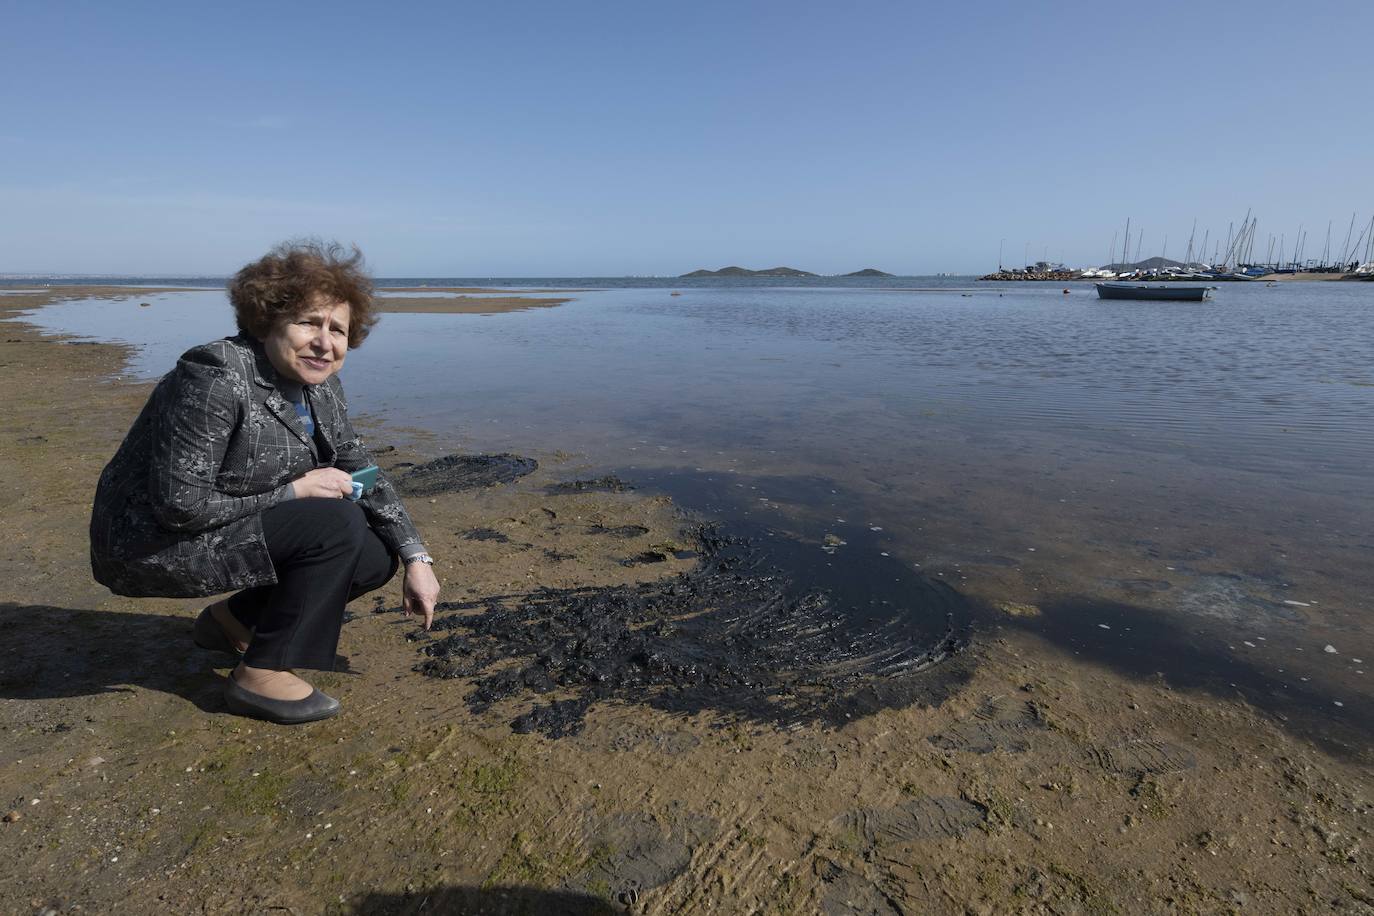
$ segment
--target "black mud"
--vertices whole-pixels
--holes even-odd
[[[582,479],[552,484],[548,489],[549,493],[562,494],[584,492],[624,492],[635,489],[616,475],[608,475],[593,479]]]
[[[467,540],[482,541],[490,541],[498,543],[509,543],[510,539],[508,535],[498,530],[487,527],[477,527],[467,531],[461,535],[463,539]]]
[[[538,468],[537,460],[508,453],[490,455],[448,455],[412,468],[396,481],[396,487],[405,496],[431,496],[443,493],[455,492],[508,483],[533,472]]]
[[[755,543],[702,527],[693,537],[702,560],[691,572],[636,586],[554,589],[439,606],[434,630],[441,636],[425,646],[420,672],[439,678],[473,678],[474,686],[465,701],[477,713],[512,700],[515,730],[559,737],[580,733],[587,710],[599,701],[646,705],[679,714],[713,713],[716,721],[740,719],[791,727],[808,721],[834,725],[886,708],[942,701],[967,674],[958,663],[927,673],[928,669],[955,656],[966,640],[967,610],[963,599],[945,583],[908,575],[896,600],[871,600],[862,606],[841,601],[823,587],[798,587],[794,579],[767,565]]]
[[[620,526],[608,527],[595,525],[588,528],[588,534],[603,535],[621,539],[632,539],[649,533],[649,528],[640,525],[629,524]]]
[[[663,550],[650,549],[638,553],[621,561],[621,565],[628,567],[632,567],[640,565],[666,562],[670,558],[670,554]]]

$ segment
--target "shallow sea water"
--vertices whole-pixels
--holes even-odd
[[[1374,323],[1374,284],[1227,284],[1206,304],[1101,302],[1086,284],[970,285],[968,278],[888,281],[912,289],[688,284],[579,292],[563,307],[495,315],[388,314],[343,371],[353,410],[404,427],[428,428],[444,451],[576,452],[588,471],[616,473],[643,489],[660,490],[707,517],[816,549],[802,576],[837,584],[854,602],[911,572],[944,578],[987,610],[985,626],[1024,627],[1086,658],[1144,678],[1161,671],[1185,686],[1244,697],[1281,717],[1307,716],[1348,744],[1367,739],[1371,723],[1365,659],[1374,664],[1368,598],[1374,587]],[[139,344],[133,372],[154,379],[187,347],[234,330],[222,290],[54,304],[30,319],[51,330]],[[1041,617],[1001,617],[992,609],[1001,602],[1036,605]]]

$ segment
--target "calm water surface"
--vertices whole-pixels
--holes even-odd
[[[684,284],[578,292],[565,307],[495,315],[387,315],[342,371],[354,411],[433,432],[440,449],[548,454],[557,448],[584,456],[568,474],[612,470],[702,512],[816,545],[816,563],[873,577],[912,571],[943,576],[985,605],[1009,601],[1040,605],[1047,614],[1029,628],[1073,651],[1147,676],[1160,652],[1206,651],[1187,660],[1198,687],[1235,684],[1250,700],[1282,712],[1287,696],[1324,709],[1322,728],[1369,727],[1366,657],[1374,665],[1368,598],[1374,590],[1374,321],[1374,284],[1225,285],[1207,304],[1100,302],[1087,284],[990,286],[962,280],[919,278],[882,287]],[[222,289],[119,300],[74,301],[47,307],[31,320],[53,330],[137,343],[133,372],[154,379],[189,346],[234,330]],[[818,548],[826,533],[848,541],[831,556]],[[1150,646],[1129,635],[1150,632]]]

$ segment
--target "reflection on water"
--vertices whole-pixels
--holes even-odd
[[[1374,516],[1374,326],[1368,319],[1372,289],[1366,284],[1314,283],[1223,287],[1210,304],[1100,302],[1089,285],[1015,285],[933,290],[726,287],[584,291],[562,308],[488,316],[388,314],[343,371],[354,410],[433,430],[441,447],[537,453],[559,448],[586,454],[589,463],[671,491],[673,476],[712,479],[749,498],[727,502],[693,485],[678,498],[727,515],[759,520],[816,547],[817,561],[843,565],[847,547],[823,553],[826,534],[936,576],[987,602],[1115,601],[1164,610],[1234,634],[1235,651],[1275,677],[1301,669],[1334,697],[1368,696],[1365,677],[1350,659],[1370,655],[1367,597],[1374,589],[1369,522]],[[44,327],[140,343],[134,371],[145,378],[159,375],[185,347],[234,330],[222,290],[51,306],[36,318]],[[1346,702],[1340,714],[1367,716],[1359,702]],[[863,526],[864,539],[845,538],[845,526]]]

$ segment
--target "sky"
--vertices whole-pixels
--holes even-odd
[[[317,236],[360,245],[377,276],[490,277],[669,275],[732,264],[841,273],[871,266],[897,274],[976,273],[1040,258],[1080,265],[1106,263],[1113,236],[1130,218],[1145,255],[1183,255],[1193,223],[1216,238],[1252,210],[1259,219],[1256,254],[1282,233],[1289,250],[1301,224],[1319,256],[1329,226],[1339,248],[1353,212],[1366,225],[1374,211],[1373,2],[1225,3],[828,2],[558,3],[100,3],[0,1],[0,272],[184,276],[229,274],[288,237]]]

